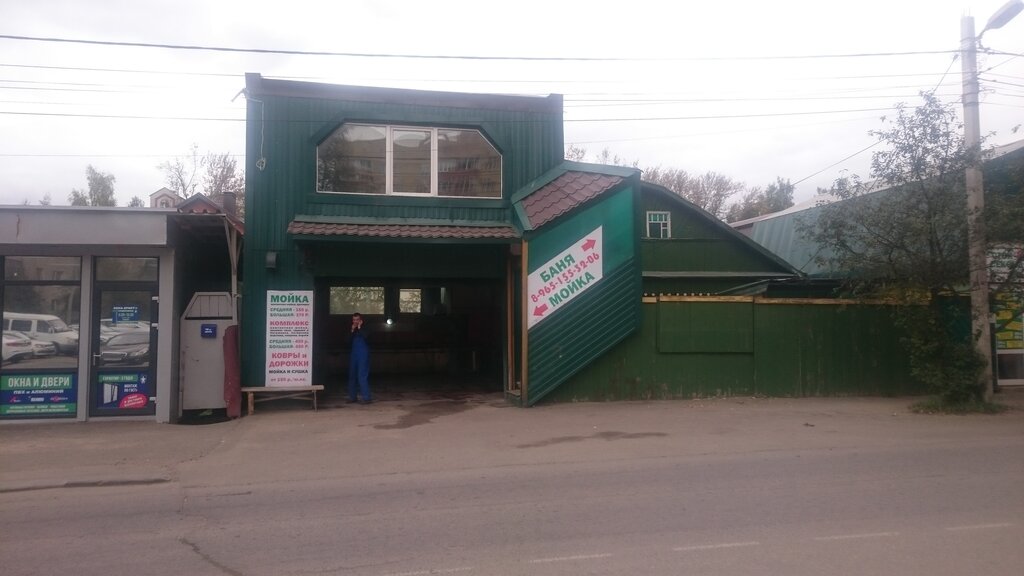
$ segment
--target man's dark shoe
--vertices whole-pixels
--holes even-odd
[[[375,402],[375,399],[374,399],[370,398],[372,399],[358,401],[360,404],[365,405],[371,404]]]
[[[352,403],[356,403],[358,399],[354,398],[346,398],[344,402],[348,404]]]

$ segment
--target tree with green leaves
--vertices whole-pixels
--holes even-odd
[[[84,191],[77,189],[73,189],[68,198],[69,202],[72,206],[116,206],[117,202],[114,193],[114,183],[116,179],[112,174],[101,172],[89,164],[86,170],[88,189]]]
[[[883,129],[869,132],[887,146],[872,156],[870,179],[862,180],[857,174],[839,178],[829,192],[835,201],[822,206],[817,222],[803,224],[799,232],[822,248],[818,262],[847,273],[846,288],[851,294],[897,299],[898,323],[903,328],[913,376],[934,388],[945,405],[964,405],[983,399],[987,385],[981,378],[983,364],[963,326],[969,326],[969,314],[964,297],[969,289],[965,169],[977,152],[966,148],[956,107],[942,103],[931,93],[922,93],[923,103],[914,108],[899,104],[895,118],[883,118]],[[996,233],[1005,236],[1010,231],[1001,230]]]

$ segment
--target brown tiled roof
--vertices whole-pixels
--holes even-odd
[[[537,228],[579,206],[624,181],[622,177],[589,172],[569,171],[524,198],[521,202],[531,226]]]
[[[324,223],[300,221],[291,221],[288,227],[288,233],[298,235],[395,238],[446,239],[514,239],[520,236],[512,226],[479,226],[382,224],[340,223]]]

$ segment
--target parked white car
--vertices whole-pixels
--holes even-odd
[[[28,340],[31,346],[33,357],[43,357],[56,355],[58,351],[56,346],[53,342],[32,338],[28,335],[19,331],[7,331],[3,333]]]
[[[79,341],[79,333],[71,328],[60,318],[54,315],[24,313],[3,311],[3,331],[12,330],[26,333],[30,338],[53,342],[59,353],[73,355],[78,353]]]

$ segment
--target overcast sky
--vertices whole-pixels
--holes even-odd
[[[974,15],[978,32],[1006,0],[692,1],[425,1],[97,0],[0,0],[0,35],[75,40],[354,54],[346,56],[289,55],[102,45],[0,38],[0,204],[37,203],[48,194],[54,204],[65,204],[72,188],[86,189],[86,165],[114,175],[119,206],[134,196],[144,198],[166,184],[157,164],[189,153],[194,143],[202,152],[232,153],[244,165],[244,97],[235,97],[244,86],[243,73],[317,82],[454,91],[565,96],[565,141],[587,149],[591,160],[603,149],[640,165],[720,172],[752,188],[784,177],[797,184],[796,200],[807,199],[846,170],[867,177],[872,137],[867,134],[900,102],[917,105],[920,91],[935,90],[944,102],[961,102],[960,24],[963,14]],[[982,43],[996,54],[978,54],[982,81],[981,132],[993,134],[990,145],[1024,140],[1024,130],[1012,131],[1024,121],[1024,56],[1023,14],[1002,29],[986,32]],[[402,58],[386,56],[450,56],[455,58]],[[496,61],[458,57],[508,57]]]

